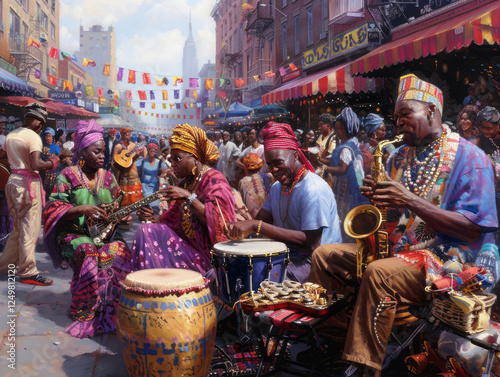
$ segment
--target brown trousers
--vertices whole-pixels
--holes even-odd
[[[397,257],[393,257],[375,261],[369,264],[364,273],[351,320],[349,324],[343,359],[381,370],[386,349],[395,316],[397,305],[424,305],[426,300],[425,287],[425,273]],[[313,252],[310,277],[310,281],[320,284],[329,291],[343,292],[347,281],[356,282],[356,262],[357,244],[327,244],[319,247]]]

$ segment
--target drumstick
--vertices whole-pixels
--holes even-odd
[[[220,206],[217,198],[215,198],[216,202],[222,218],[224,225],[225,230],[228,231],[228,228],[224,218],[224,216]]]

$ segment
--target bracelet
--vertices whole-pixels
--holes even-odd
[[[198,196],[194,193],[192,193],[188,198],[186,201],[186,203],[188,206],[192,206],[191,205],[197,197]]]
[[[261,229],[262,224],[262,220],[260,220],[258,225],[256,235],[259,236]]]

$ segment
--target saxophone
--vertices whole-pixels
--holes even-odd
[[[352,209],[347,215],[344,222],[344,230],[349,237],[356,239],[358,248],[357,255],[357,275],[358,281],[361,281],[363,273],[369,263],[375,260],[385,258],[389,256],[389,251],[388,234],[386,228],[386,209],[379,209],[373,205],[362,205]],[[385,170],[383,162],[383,149],[386,145],[401,142],[404,135],[397,135],[393,141],[384,140],[379,143],[372,155],[373,159],[371,170],[373,179],[375,183],[385,181]]]

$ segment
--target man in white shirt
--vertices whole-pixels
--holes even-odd
[[[243,151],[240,155],[236,161],[236,166],[242,169],[245,169],[245,166],[242,161],[244,157],[251,153],[257,154],[261,159],[265,161],[264,149],[264,145],[260,144],[258,140],[258,135],[256,129],[251,129],[248,133],[247,139],[250,144],[250,146],[243,150]],[[259,173],[268,173],[269,171],[266,161],[264,164],[261,169]]]
[[[223,140],[218,149],[219,149],[220,157],[217,164],[217,168],[226,178],[229,183],[235,180],[235,162],[238,157],[240,152],[238,147],[234,143],[230,141],[230,134],[228,131],[224,131],[223,136]]]

